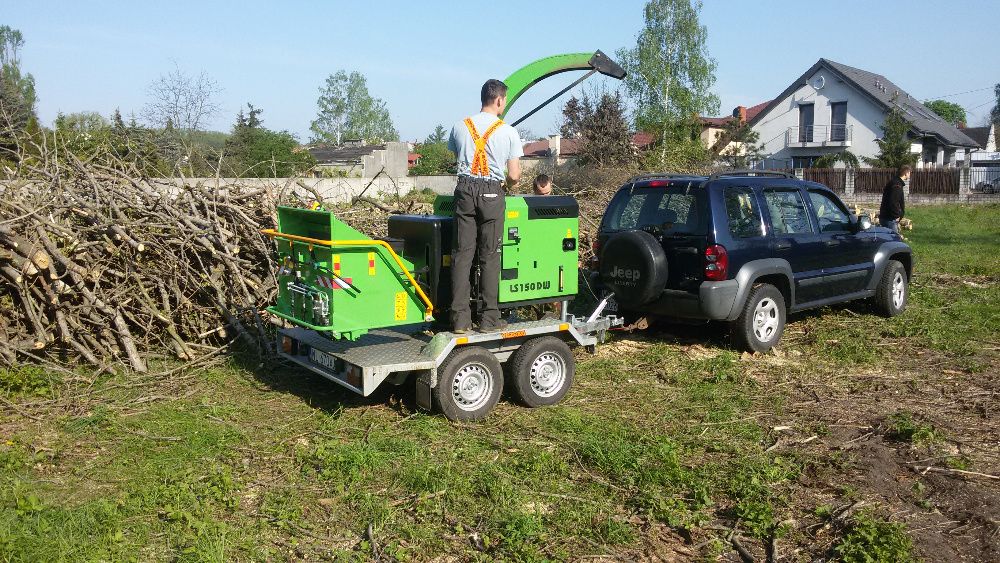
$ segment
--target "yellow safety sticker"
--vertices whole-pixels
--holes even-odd
[[[566,238],[572,238],[572,234],[571,229],[568,228],[567,231],[565,239]]]
[[[340,255],[335,253],[332,257],[333,267],[334,272],[338,275],[340,275],[341,263]]]
[[[407,319],[407,308],[408,296],[406,292],[397,292],[395,295],[395,308],[394,319],[397,321],[402,321]]]
[[[368,273],[371,277],[375,275],[375,252],[368,252]]]
[[[450,267],[452,263],[452,255],[448,254],[446,254],[442,256],[442,265],[445,267]]]
[[[510,219],[515,219],[519,217],[519,211],[508,211],[507,214],[507,218]]]

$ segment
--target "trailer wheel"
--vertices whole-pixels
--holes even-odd
[[[529,340],[516,350],[509,361],[508,365],[515,398],[525,406],[532,408],[550,405],[560,402],[572,385],[575,372],[575,361],[568,345],[557,337],[547,336]]]
[[[445,417],[453,421],[477,421],[489,414],[498,402],[503,390],[503,374],[501,364],[489,351],[477,346],[460,347],[451,353],[442,363],[438,372],[438,382],[432,393],[436,404]]]

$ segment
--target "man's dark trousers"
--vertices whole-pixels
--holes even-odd
[[[504,193],[499,180],[461,175],[455,190],[455,243],[453,247],[452,272],[452,282],[453,298],[451,310],[452,327],[456,329],[468,329],[472,324],[470,301],[470,277],[474,255],[478,247],[480,270],[479,284],[483,301],[480,323],[481,327],[489,328],[497,326],[500,320],[498,301],[501,260],[500,250],[505,210]]]

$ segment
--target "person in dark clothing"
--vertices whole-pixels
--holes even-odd
[[[879,220],[881,225],[892,230],[898,234],[899,232],[899,221],[903,218],[905,211],[904,185],[909,180],[911,173],[911,166],[904,165],[899,168],[897,175],[885,187],[883,193],[879,214]]]

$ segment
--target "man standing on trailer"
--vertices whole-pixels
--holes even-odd
[[[470,280],[474,255],[478,247],[480,270],[480,285],[483,302],[479,323],[480,331],[489,332],[503,329],[507,323],[500,318],[498,304],[500,268],[500,252],[505,210],[504,181],[509,189],[521,178],[519,157],[523,156],[522,144],[517,131],[499,118],[506,106],[507,86],[501,80],[490,79],[481,87],[481,112],[455,124],[449,137],[448,148],[457,155],[458,182],[454,193],[456,233],[452,264],[452,283],[453,297],[451,312],[453,332],[461,334],[471,329]]]

